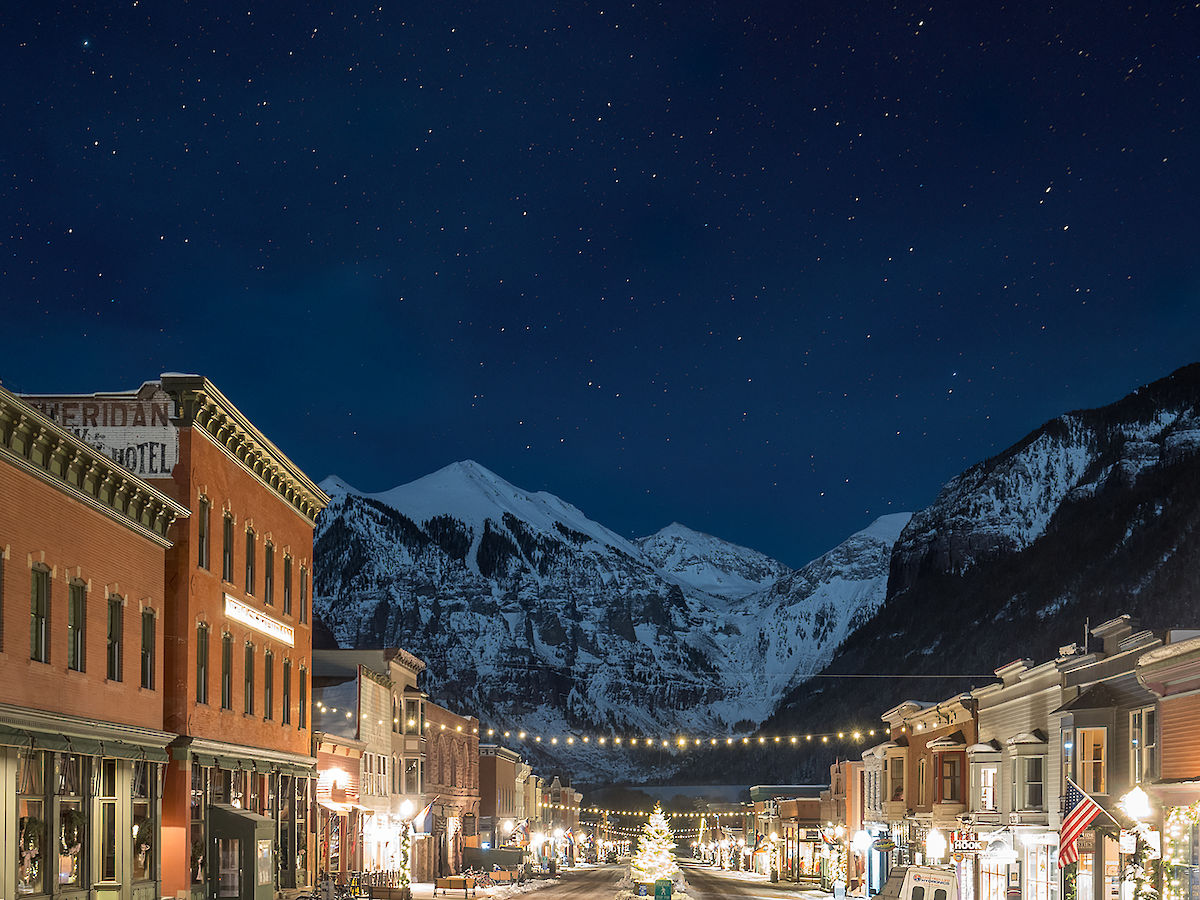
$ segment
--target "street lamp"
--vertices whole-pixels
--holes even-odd
[[[1121,798],[1119,805],[1124,812],[1132,819],[1139,822],[1150,817],[1151,813],[1150,800],[1148,795],[1140,786],[1136,786]]]
[[[943,833],[936,828],[929,831],[926,838],[926,851],[928,856],[933,859],[940,859],[945,855],[947,848],[947,842]]]

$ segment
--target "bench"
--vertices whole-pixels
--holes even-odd
[[[468,876],[449,876],[435,879],[435,889],[434,893],[435,897],[440,889],[445,896],[450,890],[463,890],[463,897],[474,896],[476,887],[475,878]]]

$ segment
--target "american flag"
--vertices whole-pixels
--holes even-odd
[[[1066,812],[1060,827],[1060,838],[1058,856],[1058,867],[1063,868],[1077,861],[1079,856],[1076,840],[1080,834],[1104,810],[1090,796],[1071,780],[1066,779],[1067,791],[1065,801]]]

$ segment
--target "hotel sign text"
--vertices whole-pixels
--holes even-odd
[[[294,629],[282,622],[257,610],[226,593],[224,597],[225,601],[225,615],[230,618],[271,637],[289,646],[294,646]]]

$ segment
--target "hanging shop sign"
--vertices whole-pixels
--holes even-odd
[[[978,834],[971,831],[954,831],[951,836],[951,851],[956,854],[975,854],[983,851],[983,843]]]
[[[885,837],[881,837],[873,842],[872,849],[884,853],[889,853],[896,849],[896,844],[891,838]]]

